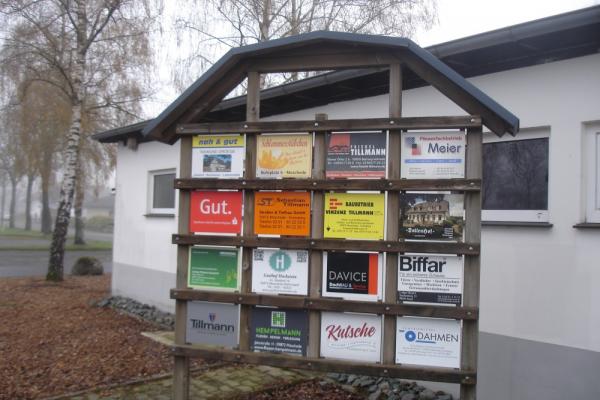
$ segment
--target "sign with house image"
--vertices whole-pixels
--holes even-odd
[[[403,238],[409,240],[445,240],[458,241],[462,239],[464,224],[464,195],[435,192],[408,192],[400,194],[400,208],[401,220],[400,233]]]

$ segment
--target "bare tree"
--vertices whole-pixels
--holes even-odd
[[[158,14],[149,1],[123,0],[0,0],[0,8],[6,28],[2,61],[6,63],[17,62],[25,66],[27,74],[33,80],[46,82],[61,90],[69,100],[71,120],[63,156],[63,178],[52,240],[47,277],[48,280],[63,280],[64,249],[76,183],[81,138],[82,116],[87,110],[109,108],[126,114],[131,118],[140,117],[132,111],[131,104],[144,98],[147,82],[135,81],[141,77],[147,76],[141,68],[149,64],[151,54],[148,33]],[[123,88],[136,88],[124,92]]]
[[[175,81],[179,88],[186,88],[190,82],[194,80],[224,52],[230,48],[318,30],[336,31],[411,37],[418,28],[429,28],[436,20],[436,0],[226,0],[188,0],[189,6],[178,7],[186,14],[176,16],[176,26],[180,45],[185,48],[175,73]],[[296,79],[299,75],[291,74],[286,79]],[[193,13],[187,12],[192,8],[199,11]],[[195,46],[190,52],[189,46]]]

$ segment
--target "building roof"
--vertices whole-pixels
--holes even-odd
[[[408,48],[447,77],[451,82],[459,82],[460,87],[488,108],[494,110],[505,123],[506,131],[513,133],[518,127],[518,119],[459,76],[469,77],[597,53],[600,47],[600,6],[596,6],[496,30],[428,47],[426,52],[407,39],[325,32],[318,32],[305,35],[301,40],[297,38],[287,38],[233,50],[185,92],[156,119],[97,134],[93,137],[102,142],[113,142],[136,136],[140,141],[153,140],[150,134],[159,135],[171,119],[176,120],[177,108],[181,111],[186,102],[194,105],[193,96],[201,93],[207,82],[234,59],[238,60],[248,54],[263,55],[274,49],[283,49],[317,41],[352,42],[394,48]],[[330,103],[388,93],[388,68],[370,68],[337,71],[261,91],[261,117],[267,116]],[[193,122],[240,121],[245,119],[245,95],[236,98],[223,100],[212,106],[210,110],[199,114]],[[427,85],[423,79],[410,71],[403,73],[403,89],[409,89]],[[452,67],[456,73],[442,63],[436,61],[434,55]]]

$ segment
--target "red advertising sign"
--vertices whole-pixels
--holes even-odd
[[[242,225],[242,213],[243,195],[241,191],[195,191],[191,193],[190,208],[190,222],[189,226],[190,232],[197,233],[217,233],[240,234]]]

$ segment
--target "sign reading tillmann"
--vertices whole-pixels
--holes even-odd
[[[325,193],[324,238],[366,239],[379,240],[384,238],[385,222],[385,217],[384,213],[385,205],[385,195],[378,193]]]
[[[353,132],[337,133],[335,132],[328,135],[327,140],[326,178],[385,178],[386,174],[386,135],[382,132]]]
[[[305,356],[306,354],[308,329],[308,314],[306,310],[295,310],[278,308],[262,307],[253,307],[251,312],[250,341],[251,350],[256,351],[282,353]]]
[[[229,347],[234,347],[238,345],[239,339],[239,305],[196,301],[189,301],[187,307],[186,342],[193,344],[215,345]]]
[[[398,300],[404,302],[434,303],[441,304],[461,305],[463,280],[463,256],[452,255],[407,254],[399,255],[398,270]]]
[[[308,281],[308,250],[293,250],[257,248],[253,250],[252,283],[252,291],[258,293],[281,294],[307,295],[308,291],[307,285]]]
[[[192,178],[241,178],[243,175],[243,171],[245,151],[245,143],[244,136],[240,135],[201,135],[193,137],[192,148]]]
[[[401,222],[400,231],[402,238],[410,240],[443,240],[458,241],[462,239],[464,223],[464,195],[435,192],[408,192],[400,194],[400,206]]]

